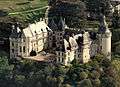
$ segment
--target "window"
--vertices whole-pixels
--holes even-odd
[[[62,36],[62,33],[59,34]]]
[[[63,39],[61,36],[60,39]]]
[[[56,40],[56,38],[57,37],[53,36],[53,40]]]
[[[62,56],[64,56],[64,53],[62,53]]]
[[[60,44],[63,44],[63,41],[60,41]]]
[[[12,41],[12,46],[14,46],[14,43]]]
[[[60,57],[58,57],[58,61],[60,62]]]
[[[76,58],[76,55],[73,56]]]
[[[23,52],[25,52],[25,45],[23,48]]]
[[[47,32],[48,30],[48,28],[46,27]]]
[[[20,52],[22,52],[22,49],[20,45]]]
[[[23,39],[23,42],[25,42],[25,39]]]
[[[62,62],[64,62],[64,58],[62,56]]]
[[[57,54],[60,55],[60,52]]]
[[[12,49],[12,53],[14,53],[14,49]]]

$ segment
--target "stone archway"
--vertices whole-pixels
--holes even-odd
[[[37,55],[36,51],[32,50],[30,53],[30,56],[36,56]]]

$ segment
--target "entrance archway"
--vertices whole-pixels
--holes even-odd
[[[36,51],[32,50],[30,53],[30,56],[36,56],[37,55]]]

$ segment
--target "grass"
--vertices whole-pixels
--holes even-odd
[[[9,18],[13,17],[11,18],[16,18],[21,19],[21,20],[26,22],[27,19],[29,19],[31,20],[27,22],[27,23],[32,21],[34,21],[34,19],[31,19],[28,15],[38,14],[41,16],[35,16],[39,18],[43,16],[44,15],[48,4],[47,0],[0,0],[0,10],[4,10],[2,11],[7,12],[7,15],[0,17],[0,21],[3,21],[8,22],[5,20],[9,20]],[[10,18],[10,23],[12,20]]]
[[[47,6],[47,0],[0,0],[0,9],[3,10],[7,11],[9,13],[17,12],[29,10],[43,7],[43,6]]]

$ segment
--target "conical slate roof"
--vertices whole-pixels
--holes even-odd
[[[100,21],[99,19],[100,24],[98,32],[101,33],[109,33],[111,31],[108,29],[108,25],[107,25],[105,16],[102,14],[100,16]]]
[[[62,18],[61,16],[60,19],[60,20],[58,24],[58,29],[60,30],[64,30],[65,28],[65,23]]]
[[[58,28],[55,22],[54,23],[54,19],[52,19],[50,23],[47,25],[51,28],[49,29],[55,30],[59,29]]]

